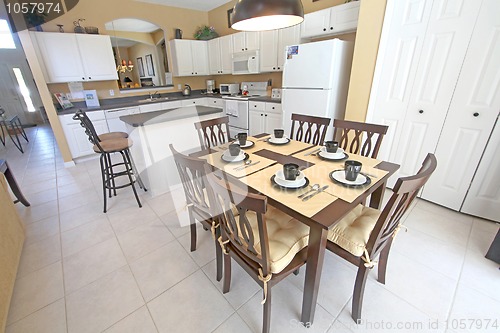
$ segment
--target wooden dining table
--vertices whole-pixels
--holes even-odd
[[[363,165],[362,172],[370,175],[371,181],[370,185],[353,188],[347,187],[334,183],[328,176],[329,172],[338,169],[343,169],[344,160],[338,161],[329,161],[313,153],[320,147],[292,140],[288,143],[283,145],[275,145],[267,142],[268,134],[261,134],[247,139],[255,144],[244,150],[253,164],[244,168],[236,168],[245,162],[227,163],[220,157],[229,146],[226,144],[190,155],[205,159],[216,169],[223,171],[231,181],[239,182],[250,190],[267,196],[269,204],[310,227],[301,320],[303,325],[308,326],[313,323],[326,248],[328,231],[359,204],[367,202],[368,198],[370,207],[379,209],[382,202],[387,179],[399,169],[399,165],[348,153],[348,159],[361,161]],[[307,187],[298,191],[281,190],[271,184],[269,177],[287,163],[295,163],[311,181]],[[327,189],[303,204],[296,196],[309,190],[314,183],[318,183],[322,186],[328,185]]]

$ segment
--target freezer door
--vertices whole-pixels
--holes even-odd
[[[282,94],[283,122],[286,135],[290,135],[291,127],[291,113],[315,116],[328,118],[332,119],[327,132],[326,138],[331,139],[333,136],[333,118],[344,119],[344,108],[335,107],[334,98],[335,97],[330,90],[311,90],[289,89],[283,89]]]
[[[340,40],[329,40],[320,42],[302,44],[288,47],[287,55],[284,66],[283,79],[282,87],[287,88],[304,88],[327,89],[333,88],[334,75],[338,75],[337,62],[343,62],[341,49],[343,45]]]

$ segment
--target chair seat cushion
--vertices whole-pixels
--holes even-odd
[[[102,141],[106,140],[110,140],[124,138],[128,138],[128,133],[124,132],[108,132],[110,133],[106,133],[98,135],[99,139]]]
[[[276,274],[282,271],[293,259],[297,253],[307,246],[309,238],[309,227],[306,225],[275,208],[268,206],[268,210],[265,215],[269,244],[269,263],[271,273]],[[254,234],[257,238],[258,230],[257,215],[253,212],[248,211],[246,215],[251,225]],[[259,255],[261,251],[260,243],[256,241],[255,248]],[[238,215],[237,219],[240,220]]]
[[[102,148],[104,153],[109,153],[118,152],[126,149],[132,146],[132,142],[133,143],[131,139],[123,138],[119,138],[121,139],[115,139],[102,141],[99,143]],[[101,152],[97,146],[98,145],[94,145],[93,150],[97,153],[101,153]]]
[[[328,232],[328,240],[336,244],[345,250],[356,256],[360,257],[363,253],[371,233],[381,212],[378,210],[364,206],[360,204],[347,215]]]

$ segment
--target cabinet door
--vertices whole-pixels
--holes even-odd
[[[294,45],[300,43],[300,33],[301,25],[297,25],[283,29],[279,29],[279,33],[277,55],[277,70],[282,72],[285,61],[287,46]]]
[[[208,54],[208,49],[206,41],[192,41],[191,48],[191,53],[193,65],[194,75],[209,75]]]
[[[255,135],[260,134],[265,132],[265,125],[264,112],[255,111],[250,109],[249,114],[249,135]]]
[[[48,33],[45,32],[41,33],[33,33],[36,37],[40,53],[43,59],[47,73],[46,81],[49,83],[79,81],[85,81],[85,76],[84,69],[82,64],[78,46],[75,34]]]
[[[191,40],[186,40],[174,39],[169,42],[171,51],[173,72],[173,76],[190,76],[194,75],[193,64],[191,52]]]
[[[208,46],[209,68],[209,73],[212,74],[221,74],[221,57],[220,38],[215,38],[207,42]]]
[[[260,46],[260,32],[248,31],[250,32],[244,32],[245,36],[245,50],[258,50]]]
[[[331,8],[330,17],[330,25],[328,29],[330,33],[343,33],[352,31],[356,31],[358,21],[360,2],[356,1],[336,6]]]
[[[265,127],[264,131],[269,134],[273,133],[274,129],[278,129],[282,128],[282,114],[280,113],[265,113],[264,117],[265,119]]]
[[[245,37],[246,39],[245,32],[240,32],[231,35],[232,39],[233,49],[233,53],[246,51],[245,50],[246,44]]]
[[[436,153],[438,164],[437,169],[424,188],[422,197],[455,210],[459,210],[466,195],[473,177],[475,182],[481,183],[481,188],[475,183],[473,192],[469,191],[469,195],[475,199],[469,199],[469,210],[481,211],[483,206],[481,202],[485,204],[484,208],[489,207],[495,202],[499,208],[499,175],[494,176],[500,168],[499,164],[494,165],[495,157],[491,157],[489,161],[486,155],[493,155],[498,148],[498,133],[490,136],[498,116],[500,108],[500,91],[498,87],[500,75],[500,43],[498,42],[500,34],[500,16],[490,14],[500,12],[500,2],[493,0],[484,0],[468,49],[466,56],[444,126],[440,135]],[[480,167],[484,174],[473,176],[480,161],[492,166],[489,172],[484,166]],[[485,146],[489,145],[486,153],[481,160]],[[477,204],[471,204],[474,200]]]
[[[91,35],[77,34],[76,37],[81,58],[84,69],[86,75],[85,80],[92,81],[115,80],[118,79],[111,41],[109,36],[101,35]]]
[[[302,24],[302,28],[301,35],[302,38],[306,38],[315,37],[328,34],[329,25],[330,19],[330,8],[310,13],[304,15],[304,20]]]
[[[262,31],[260,39],[260,72],[270,72],[277,71],[277,60],[278,42],[279,34],[278,30],[271,30],[267,31]]]
[[[218,38],[220,41],[221,69],[221,74],[231,74],[232,72],[232,49],[233,51],[232,40],[231,35],[229,35]]]

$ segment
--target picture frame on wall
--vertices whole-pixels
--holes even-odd
[[[148,75],[149,76],[155,76],[154,67],[153,63],[152,54],[149,54],[145,56],[146,60],[146,64]]]
[[[145,75],[143,61],[142,57],[138,57],[137,60],[137,66],[140,78],[141,77],[145,77]]]
[[[231,28],[231,16],[233,12],[234,8],[230,8],[232,9],[227,10],[227,14],[228,28]]]

